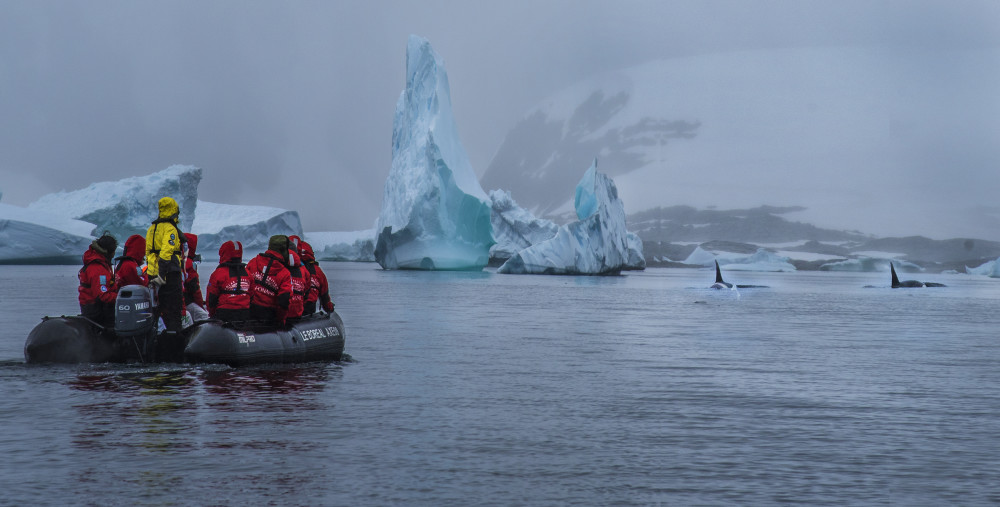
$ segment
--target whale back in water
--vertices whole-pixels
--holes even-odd
[[[715,262],[716,276],[716,280],[709,288],[718,290],[725,289],[733,289],[735,284],[723,281],[720,267],[717,259]],[[753,285],[737,284],[735,288],[743,289],[748,288],[769,288],[768,286],[758,285]]]
[[[895,270],[892,262],[890,262],[891,278],[891,288],[906,288],[929,287],[947,287],[944,284],[932,282],[922,282],[915,280],[910,280],[900,281]]]

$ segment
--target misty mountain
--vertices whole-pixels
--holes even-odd
[[[1000,85],[996,76],[988,71],[1000,57],[1000,50],[926,50],[918,55],[892,48],[814,47],[790,49],[745,51],[660,60],[588,78],[550,96],[530,111],[511,129],[481,178],[484,189],[506,189],[517,202],[537,215],[550,217],[570,210],[573,185],[596,155],[602,169],[614,178],[628,213],[680,205],[702,208],[749,209],[765,204],[800,208],[795,219],[833,230],[857,230],[881,236],[978,237],[1000,240],[996,216],[984,212],[1000,182],[994,163],[1000,156],[1000,143],[994,142],[1000,101],[981,101]]]
[[[718,254],[750,255],[762,249],[786,257],[798,270],[823,270],[835,263],[866,258],[905,261],[901,271],[915,267],[932,272],[951,270],[964,273],[967,267],[976,267],[1000,257],[1000,242],[977,239],[958,239],[936,240],[920,236],[879,238],[857,232],[826,229],[802,222],[789,220],[782,215],[799,212],[799,208],[762,206],[757,208],[732,210],[698,209],[687,206],[657,208],[629,215],[627,221],[629,228],[641,237],[647,265],[654,267],[679,267],[688,265],[684,262],[697,248]],[[870,263],[871,269],[879,268],[880,264]]]

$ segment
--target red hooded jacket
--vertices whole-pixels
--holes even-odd
[[[93,245],[83,255],[84,266],[80,269],[78,276],[80,284],[78,288],[78,298],[81,306],[97,303],[108,304],[114,304],[117,296],[117,288],[108,257],[96,250]]]
[[[115,259],[119,261],[115,269],[115,279],[117,287],[123,287],[129,285],[142,285],[144,286],[148,284],[148,278],[141,268],[145,255],[145,238],[140,235],[132,235],[125,241],[123,255]]]
[[[251,298],[250,294],[251,282],[246,267],[242,261],[242,246],[240,242],[227,241],[221,245],[219,251],[220,263],[211,275],[207,289],[209,315],[214,317],[217,309],[249,309]]]
[[[185,259],[185,263],[183,289],[183,295],[185,303],[195,303],[202,308],[206,308],[206,304],[202,295],[200,284],[200,278],[197,269],[198,263],[196,255],[197,240],[197,235],[189,233],[183,233],[186,239],[187,249],[187,253]]]
[[[329,294],[329,286],[327,277],[317,261],[315,260],[314,251],[309,243],[302,241],[299,244],[299,249],[304,265],[310,276],[310,290],[307,296],[306,301],[307,306],[318,301],[327,312],[332,312],[334,307]]]
[[[247,273],[250,277],[251,305],[272,308],[276,310],[279,321],[284,321],[288,309],[291,296],[291,275],[283,263],[283,256],[278,252],[271,250],[267,251],[254,257],[246,266]]]
[[[310,285],[308,273],[303,267],[300,258],[296,252],[292,251],[290,246],[289,257],[289,261],[286,266],[290,274],[290,280],[292,291],[287,316],[289,318],[297,318],[303,315],[305,301]]]

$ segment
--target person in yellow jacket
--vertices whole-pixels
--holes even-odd
[[[146,239],[146,251],[147,273],[151,285],[158,285],[159,312],[168,333],[175,334],[181,331],[181,320],[183,301],[182,290],[182,266],[185,237],[178,228],[179,206],[172,197],[162,197],[158,202],[158,217],[147,230]]]

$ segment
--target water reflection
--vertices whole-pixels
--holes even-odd
[[[129,472],[118,478],[149,494],[169,493],[169,489],[190,474],[189,468],[194,460],[214,468],[231,465],[234,452],[281,453],[301,451],[302,443],[283,429],[294,423],[302,428],[328,420],[317,412],[329,409],[329,402],[318,396],[331,381],[339,379],[342,373],[340,364],[310,364],[256,368],[233,369],[222,366],[195,368],[85,370],[66,381],[75,393],[72,406],[78,415],[76,424],[72,425],[71,441],[74,448],[115,460]],[[74,474],[79,484],[94,482],[94,474],[101,475],[100,465],[79,470]]]

